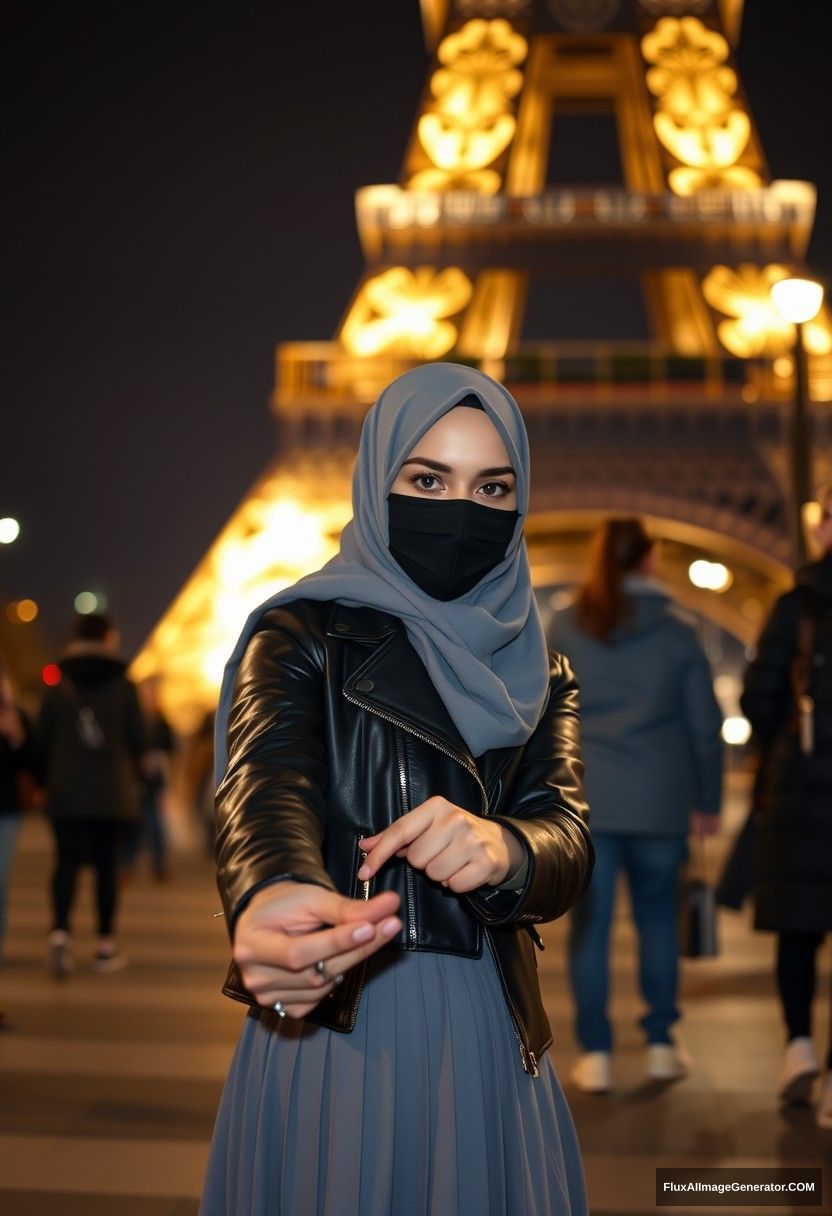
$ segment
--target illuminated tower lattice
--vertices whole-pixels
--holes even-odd
[[[676,545],[721,547],[746,569],[734,595],[704,608],[739,636],[753,636],[763,601],[783,578],[789,537],[784,496],[784,407],[791,391],[793,333],[770,305],[770,284],[800,268],[814,220],[815,190],[809,182],[772,182],[734,60],[743,0],[421,0],[425,36],[433,61],[397,183],[359,189],[355,207],[366,267],[333,341],[280,346],[273,406],[278,422],[278,459],[247,496],[151,636],[134,667],[134,673],[161,672],[170,709],[184,725],[212,704],[231,643],[251,606],[331,556],[348,513],[348,473],[363,413],[386,382],[419,361],[448,358],[476,365],[509,383],[525,410],[537,463],[533,512],[527,529],[536,576],[545,580],[570,548],[563,536],[584,531],[594,512],[619,508],[650,513]],[[578,349],[556,341],[522,342],[523,314],[532,278],[602,272],[639,275],[654,339],[645,346],[594,343]],[[559,115],[601,108],[615,115],[624,185],[583,189],[546,186],[554,121]],[[825,311],[806,331],[815,402],[832,398],[832,327]],[[815,425],[832,439],[829,408],[818,403]]]

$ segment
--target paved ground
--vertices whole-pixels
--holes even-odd
[[[56,986],[44,973],[45,879],[49,861],[43,824],[28,822],[14,870],[7,964],[0,976],[0,1000],[9,1017],[0,1037],[0,1214],[10,1216],[194,1216],[216,1103],[241,1017],[240,1009],[217,994],[227,954],[210,864],[188,853],[179,856],[175,881],[161,886],[140,877],[125,893],[123,938],[131,967],[109,977],[93,974],[88,963],[92,943],[89,886],[83,889],[76,931],[79,969],[69,984]],[[719,960],[686,964],[684,1036],[696,1063],[689,1079],[668,1087],[643,1080],[643,1052],[635,1026],[639,1005],[634,986],[633,941],[623,905],[615,935],[615,1012],[619,1033],[614,1094],[590,1099],[567,1088],[583,1146],[593,1214],[653,1213],[656,1165],[826,1165],[826,1212],[832,1212],[832,1135],[816,1130],[810,1108],[780,1112],[773,1096],[781,1049],[781,1030],[771,982],[772,942],[749,931],[745,917],[723,916],[723,952]],[[563,1078],[573,1057],[570,1004],[565,984],[562,925],[548,926],[541,980],[555,1035],[554,1059]],[[825,1036],[829,1002],[818,1005],[818,1046]],[[790,1211],[785,1207],[738,1211]]]

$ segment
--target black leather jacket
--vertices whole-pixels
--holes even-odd
[[[543,945],[534,925],[561,916],[588,886],[593,860],[581,782],[576,681],[564,658],[552,655],[550,698],[540,723],[526,746],[491,750],[474,762],[398,619],[373,609],[301,600],[267,611],[248,646],[238,672],[228,729],[228,766],[216,798],[218,883],[231,935],[239,912],[258,889],[278,879],[314,882],[359,899],[390,888],[400,893],[403,928],[392,949],[437,951],[480,958],[484,942],[493,953],[515,1029],[524,1069],[537,1076],[537,1060],[552,1040],[537,981],[535,948]],[[376,833],[432,795],[441,795],[472,813],[494,817],[523,841],[530,860],[524,888],[516,893],[487,887],[460,897],[394,857],[369,884],[358,881],[359,837]],[[360,965],[307,1018],[343,1032],[353,1028],[364,980]],[[254,1005],[233,962],[223,992]]]

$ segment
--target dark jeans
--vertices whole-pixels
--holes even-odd
[[[589,889],[572,911],[570,930],[570,973],[577,1010],[576,1034],[583,1051],[611,1051],[612,1031],[608,1015],[609,989],[609,940],[618,874],[623,871],[627,875],[633,913],[639,937],[639,982],[649,1012],[640,1021],[650,1044],[671,1043],[670,1028],[680,1015],[676,1005],[678,981],[678,951],[677,914],[679,872],[686,855],[686,838],[679,836],[659,837],[593,832],[596,855],[595,867]]]
[[[826,935],[818,933],[781,933],[778,938],[777,961],[777,982],[787,1028],[787,1039],[811,1036],[811,1008],[815,992],[816,974],[816,954]],[[832,1070],[832,1028],[831,1024],[828,1066]]]
[[[95,871],[99,936],[109,936],[112,932],[117,903],[117,872],[121,843],[125,826],[124,821],[113,818],[98,819],[74,817],[53,818],[52,825],[57,849],[56,866],[52,877],[53,929],[69,931],[71,913],[79,871],[86,865],[91,865]]]

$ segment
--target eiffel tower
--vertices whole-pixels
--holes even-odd
[[[787,431],[795,334],[770,303],[771,284],[801,270],[814,216],[815,190],[809,182],[772,181],[735,62],[743,0],[422,0],[423,27],[432,63],[397,183],[359,189],[355,209],[366,266],[333,341],[279,346],[272,406],[277,422],[278,456],[251,489],[152,633],[133,665],[134,676],[161,675],[165,702],[175,721],[187,730],[215,703],[222,667],[246,615],[262,599],[330,558],[349,514],[349,473],[364,413],[382,388],[398,374],[424,360],[450,359],[475,365],[509,385],[526,415],[535,465],[527,534],[536,584],[568,583],[579,571],[588,532],[607,511],[640,512],[664,543],[665,575],[682,601],[747,644],[773,596],[788,583]],[[524,310],[536,283],[577,275],[629,275],[641,282],[652,339],[646,343],[523,341]],[[583,188],[547,185],[557,160],[559,123],[586,112],[608,114],[615,125],[624,184]],[[805,329],[817,450],[831,448],[832,326],[825,309]],[[722,594],[690,584],[689,563],[715,556],[730,570],[731,586]],[[832,473],[818,456],[816,475]]]

